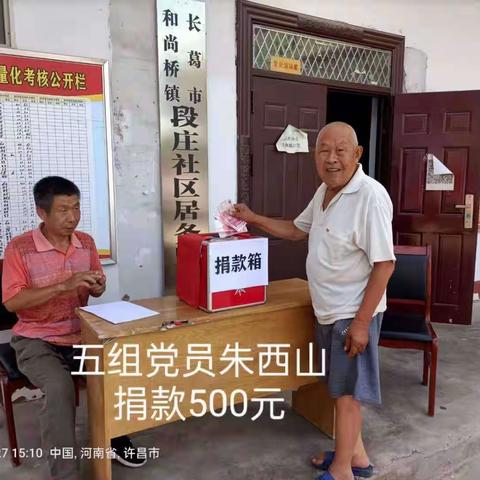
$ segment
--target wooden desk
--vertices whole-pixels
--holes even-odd
[[[184,402],[180,403],[182,413],[186,418],[191,408],[198,412],[198,405],[190,403],[189,394],[192,388],[202,388],[209,392],[215,389],[222,389],[229,399],[232,391],[242,389],[250,398],[262,396],[255,392],[255,388],[279,388],[283,391],[293,391],[293,409],[329,436],[333,436],[334,422],[334,407],[326,392],[325,386],[316,377],[297,376],[296,349],[301,349],[301,371],[305,373],[308,365],[308,343],[314,341],[314,318],[307,283],[300,278],[271,282],[268,288],[266,305],[209,313],[189,307],[174,296],[136,301],[140,305],[159,311],[159,315],[143,320],[116,325],[109,323],[88,312],[78,311],[82,324],[82,344],[102,344],[104,349],[88,350],[87,354],[98,353],[100,371],[107,371],[111,352],[114,345],[139,344],[141,376],[122,376],[118,374],[92,375],[87,376],[88,401],[91,447],[109,448],[111,438],[143,430],[178,420],[178,415],[169,420],[157,420],[148,416],[144,421],[136,418],[115,420],[115,405],[119,400],[114,394],[119,387],[144,387],[148,390],[161,387],[185,392]],[[258,372],[259,344],[289,344],[289,376],[260,376]],[[152,373],[151,360],[146,356],[151,344],[159,345],[162,341],[166,345],[174,344],[179,353],[175,365],[179,370],[179,375],[174,378],[158,374],[148,377]],[[185,358],[188,344],[211,344],[214,378],[202,373],[184,379],[183,372],[188,372]],[[223,375],[219,374],[227,364],[218,362],[227,344],[233,345],[238,341],[241,348],[252,348],[248,355],[254,358],[254,362],[248,364],[255,373],[241,372],[236,379],[233,369]],[[92,460],[94,480],[111,480],[111,464],[108,458]],[[161,331],[161,324],[167,320],[191,320],[194,324]],[[223,400],[216,394],[214,404],[215,410],[222,405]],[[87,370],[94,371],[94,360],[88,360]],[[268,414],[267,408],[263,414]]]

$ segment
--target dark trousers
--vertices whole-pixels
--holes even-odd
[[[44,393],[42,409],[39,417],[42,445],[45,454],[48,461],[51,475],[54,480],[78,480],[80,477],[78,460],[74,459],[62,458],[62,448],[73,448],[73,456],[78,456],[75,434],[75,415],[76,411],[74,383],[70,372],[77,367],[74,360],[75,350],[71,347],[56,346],[40,339],[33,339],[14,335],[11,340],[11,344],[15,351],[19,370],[36,386]],[[51,455],[51,448],[60,449],[60,455]]]

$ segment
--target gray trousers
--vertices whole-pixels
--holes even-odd
[[[70,373],[74,366],[74,349],[70,347],[62,347],[51,344],[40,339],[33,339],[14,335],[11,340],[11,344],[15,351],[19,370],[36,386],[44,393],[43,404],[39,418],[42,443],[42,447],[48,462],[51,475],[54,480],[76,480],[80,478],[78,460],[62,458],[62,448],[72,448],[74,455],[78,455],[75,434],[75,415],[76,411],[74,383]],[[60,455],[51,455],[51,449],[60,449]]]
[[[321,350],[325,349],[326,371],[326,379],[328,383],[330,396],[335,399],[345,396],[352,396],[360,402],[381,405],[381,396],[379,366],[379,350],[378,345],[383,317],[383,313],[379,313],[372,318],[369,329],[369,342],[363,353],[357,355],[350,359],[344,349],[347,331],[354,319],[341,319],[330,325],[321,325],[316,322],[316,336],[319,349],[319,359],[321,363]]]

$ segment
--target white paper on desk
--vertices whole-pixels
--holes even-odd
[[[157,312],[146,308],[126,301],[120,301],[83,307],[80,308],[114,324],[118,324],[141,319],[159,314]]]

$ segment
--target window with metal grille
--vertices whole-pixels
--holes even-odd
[[[392,55],[390,51],[307,35],[294,33],[258,25],[254,25],[253,34],[253,68],[265,70],[272,70],[272,57],[301,61],[301,74],[307,77],[376,86],[389,88],[391,84]]]

